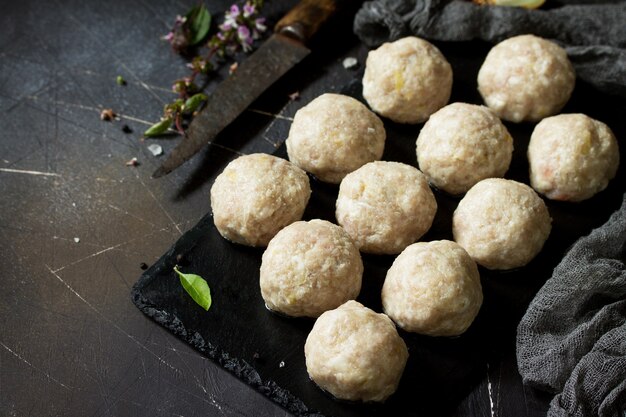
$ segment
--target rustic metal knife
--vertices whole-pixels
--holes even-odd
[[[162,165],[151,176],[157,178],[165,175],[181,165],[202,149],[207,144],[222,130],[227,126],[270,86],[290,69],[306,57],[311,52],[304,44],[316,33],[319,28],[337,9],[338,0],[302,0],[278,22],[271,37],[260,46],[257,50],[238,66],[237,71],[218,86],[210,96],[204,108],[192,121],[183,140],[168,156]]]

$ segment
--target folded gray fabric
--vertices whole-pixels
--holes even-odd
[[[517,330],[517,357],[518,367],[525,383],[559,394],[552,399],[548,416],[577,416],[624,417],[626,409],[626,266],[626,194],[621,208],[602,226],[576,242],[532,301]]]
[[[565,47],[579,77],[602,91],[626,97],[626,1],[570,1],[559,7],[543,10],[530,10],[514,7],[480,6],[465,0],[378,0],[366,2],[358,12],[354,22],[354,31],[367,46],[376,47],[384,42],[410,35],[414,35],[435,41],[463,41],[479,39],[494,43],[516,35],[531,33],[555,41]]]

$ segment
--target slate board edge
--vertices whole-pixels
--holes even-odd
[[[195,242],[200,238],[199,231],[204,223],[212,222],[212,214],[208,213],[193,227],[179,238],[176,243],[147,270],[141,276],[131,289],[131,297],[134,304],[141,312],[216,363],[256,390],[298,417],[326,417],[321,414],[311,410],[298,398],[285,389],[279,386],[273,381],[263,381],[257,371],[244,360],[233,358],[226,352],[219,347],[207,342],[196,332],[190,334],[186,329],[184,324],[177,316],[157,308],[142,295],[142,290],[153,279],[173,267],[167,259],[175,259],[176,254],[185,254],[195,246]]]

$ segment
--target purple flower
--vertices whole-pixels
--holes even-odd
[[[232,23],[230,22],[225,22],[220,25],[219,24],[219,28],[222,32],[226,32],[232,29]],[[235,24],[236,26],[236,23]]]
[[[238,29],[238,36],[240,40],[244,40],[250,37],[250,30],[245,26],[240,26]]]
[[[184,24],[188,18],[178,15],[176,17],[175,23],[178,24]]]
[[[253,39],[250,36],[250,28],[249,30],[247,26],[239,26],[239,28],[237,28],[237,36],[241,42],[248,42]]]
[[[170,42],[172,41],[174,37],[174,34],[171,30],[170,32],[161,38],[164,40]]]
[[[243,17],[246,18],[247,18],[255,14],[255,6],[249,3],[250,2],[245,2],[247,3],[243,6]]]
[[[267,20],[263,17],[262,17],[255,19],[254,23],[256,30],[260,31],[258,32],[264,32],[266,29],[267,31],[267,26],[265,24],[265,20]]]
[[[225,12],[224,21],[220,27],[224,26],[229,29],[221,29],[225,31],[231,29],[229,28],[234,28],[238,27],[237,19],[240,14],[239,7],[234,4],[230,7],[230,11]]]
[[[238,6],[236,4],[232,4],[230,8],[230,12],[228,13],[227,11],[227,15],[228,14],[234,18],[235,18],[240,14],[240,10]]]
[[[237,34],[244,51],[246,52],[252,49],[251,46],[253,42],[253,39],[252,39],[250,30],[245,26],[240,26],[238,29]]]
[[[227,29],[221,29],[225,31],[232,29],[230,28],[234,28],[238,27],[238,24],[236,18],[229,16],[231,15],[226,14],[224,20],[224,21],[220,27],[220,28],[224,27]]]

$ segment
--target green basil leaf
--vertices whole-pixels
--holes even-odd
[[[202,93],[198,93],[188,98],[184,104],[183,109],[186,113],[192,113],[198,109],[204,101],[205,102],[208,98],[206,95]]]
[[[181,283],[186,292],[191,296],[193,300],[203,308],[208,311],[212,302],[209,285],[203,278],[198,275],[192,274],[186,274],[179,271],[176,265],[173,270],[178,274]]]
[[[211,20],[211,16],[206,7],[202,4],[195,7],[188,12],[186,16],[190,33],[189,45],[194,45],[199,43],[205,38],[209,31]]]
[[[165,118],[150,127],[144,132],[144,136],[149,137],[153,137],[161,135],[167,132],[167,131],[172,124],[172,118]]]

